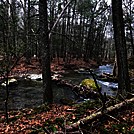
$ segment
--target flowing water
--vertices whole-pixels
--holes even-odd
[[[41,75],[39,75],[33,74],[28,77],[31,79],[19,79],[18,81],[18,85],[13,86],[9,88],[9,96],[8,107],[10,110],[15,109],[32,108],[41,105],[43,102],[43,97],[42,82],[34,79],[41,79]],[[79,69],[81,70],[76,70],[63,75],[63,78],[61,79],[68,81],[69,83],[79,85],[83,79],[90,78],[91,78],[91,76],[89,72],[83,69]],[[67,87],[60,87],[54,84],[52,84],[53,91],[54,95],[54,102],[59,103],[60,103],[60,99],[65,98],[69,99],[74,100],[77,98],[73,91]],[[106,92],[107,95],[114,96],[116,95],[116,91],[111,90],[111,87],[117,88],[118,87],[117,83],[108,82],[104,82],[99,80],[97,80],[98,84],[100,84],[102,88],[102,93]],[[0,90],[0,110],[4,110],[5,109],[4,102],[6,95],[6,91],[4,87],[1,87]],[[107,73],[111,73],[112,71],[112,66],[108,65],[104,66],[101,66],[94,72],[98,75],[105,72]]]
[[[83,79],[92,78],[92,77],[89,71],[83,70],[85,69],[79,69],[81,70],[76,70],[77,73],[69,73],[65,75],[64,75],[63,79],[64,79],[73,84],[75,84],[79,85]],[[97,83],[102,87],[102,91],[103,95],[105,93],[110,96],[115,96],[117,93],[117,91],[113,91],[112,89],[116,89],[118,88],[118,84],[113,82],[106,82],[99,80],[97,80]],[[98,76],[104,74],[102,73],[107,73],[112,74],[113,68],[113,66],[111,65],[101,65],[103,66],[99,66],[99,68],[95,70],[94,71],[95,74],[98,75]]]
[[[117,94],[117,91],[110,90],[113,88],[113,89],[117,89],[118,87],[118,83],[110,82],[106,82],[98,80],[97,79],[98,84],[100,84],[102,88],[102,93],[106,92],[107,95],[114,96]],[[109,64],[105,65],[99,66],[99,68],[95,70],[95,74],[98,75],[102,75],[103,73],[112,74],[113,70],[113,66],[111,65],[107,65]]]

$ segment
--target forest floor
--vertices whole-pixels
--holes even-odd
[[[53,133],[62,134],[108,134],[106,133],[113,134],[134,134],[134,103],[131,103],[122,108],[118,110],[116,110],[109,114],[103,116],[89,123],[83,124],[81,123],[78,127],[78,128],[74,130],[68,131],[69,125],[78,121],[83,118],[93,114],[100,110],[101,104],[100,100],[96,100],[92,102],[88,101],[80,104],[71,105],[51,104],[52,105],[45,104],[36,108],[32,109],[24,109],[16,111],[9,111],[9,123],[6,123],[6,118],[4,112],[0,112],[0,134],[29,134],[27,133],[36,134],[55,134]],[[86,63],[81,60],[75,60],[71,62],[71,65],[66,65],[60,59],[60,64],[55,60],[54,60],[51,65],[51,70],[54,71],[60,72],[64,72],[68,69],[81,68],[93,68],[98,67],[97,63],[93,61]],[[41,73],[41,70],[39,62],[34,59],[32,59],[31,64],[26,64],[22,59],[13,70],[11,74],[12,75],[24,74],[31,73],[37,73],[37,74]],[[134,78],[134,72],[132,69],[131,74],[131,78]]]

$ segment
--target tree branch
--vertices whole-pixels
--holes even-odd
[[[61,12],[58,18],[51,29],[50,28],[49,37],[50,40],[52,32],[53,31],[60,19],[67,8],[71,2],[75,1],[74,0],[70,0],[65,6]]]

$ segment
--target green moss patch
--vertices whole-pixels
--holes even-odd
[[[80,84],[80,86],[84,86],[88,88],[89,89],[91,89],[97,91],[97,88],[95,83],[93,79],[84,79]],[[100,85],[99,86],[100,88]]]

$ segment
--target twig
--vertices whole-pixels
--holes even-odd
[[[65,134],[66,134],[66,118],[64,121],[64,125],[65,131],[64,130]]]
[[[120,94],[118,94],[124,101],[125,102],[127,103],[124,97]]]
[[[89,70],[94,80],[96,86],[98,90],[98,92],[100,96],[100,98],[102,102],[103,108],[102,106],[102,111],[103,113],[105,109],[106,111],[106,103],[105,105],[106,101],[106,94],[105,92],[104,97],[101,92],[101,88],[99,87],[95,77],[92,71],[93,70]]]
[[[112,106],[108,107],[106,111],[105,110],[105,114],[101,112],[94,113],[89,116],[85,117],[86,118],[81,119],[74,123],[68,126],[67,131],[70,131],[77,128],[78,130],[78,127],[82,121],[84,125],[85,124],[88,124],[86,123],[92,122],[97,119],[103,116],[104,115],[114,111],[115,110],[117,110],[123,107],[123,106],[127,106],[126,105],[134,102],[134,98],[130,98],[132,99],[126,99],[125,103],[124,101],[120,103],[115,105],[116,106]]]
[[[104,114],[107,116],[116,121],[120,123],[120,121],[114,117],[108,114]]]
[[[43,130],[48,134],[52,134],[44,127]]]
[[[128,92],[127,93],[129,94],[133,96],[134,96],[134,93]]]
[[[83,134],[82,129],[81,131],[80,125],[78,126],[80,134]]]

